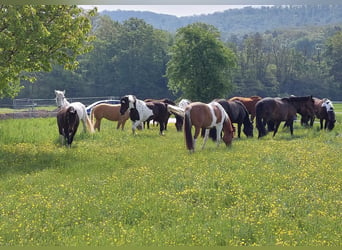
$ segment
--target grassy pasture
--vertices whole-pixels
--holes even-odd
[[[182,133],[177,133],[172,123],[164,136],[159,136],[159,128],[153,127],[149,130],[140,131],[133,137],[128,122],[124,131],[116,131],[116,123],[103,120],[101,132],[93,135],[83,134],[80,127],[71,149],[65,148],[59,144],[56,120],[52,118],[9,120],[0,120],[0,246],[223,246],[341,246],[341,182],[342,114],[337,114],[337,124],[332,132],[319,131],[317,122],[312,129],[303,128],[296,124],[293,137],[282,128],[274,138],[270,134],[261,139],[257,139],[257,130],[254,138],[248,139],[244,136],[233,141],[233,146],[227,149],[222,143],[217,149],[213,142],[208,142],[204,150],[199,150],[202,140],[198,139],[197,150],[194,154],[187,153]],[[342,112],[342,105],[335,105],[337,112]]]

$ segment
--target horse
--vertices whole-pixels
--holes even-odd
[[[169,118],[171,115],[171,113],[175,115],[176,121],[175,126],[177,131],[179,132],[182,131],[183,117],[177,114],[172,112],[169,112]],[[165,103],[169,105],[177,105],[173,101],[167,98],[163,98],[164,99],[147,99],[143,100],[147,103],[148,102],[160,102]],[[149,129],[149,120],[147,120],[147,126]],[[167,130],[167,122],[165,125],[165,130]]]
[[[237,100],[243,103],[251,116],[250,119],[253,124],[254,119],[256,115],[255,107],[256,103],[262,99],[262,97],[258,96],[252,96],[250,97],[233,97],[228,100],[229,101],[235,101]]]
[[[313,114],[314,103],[311,95],[306,97],[300,97],[278,98],[274,98],[268,97],[261,100],[256,104],[256,122],[257,128],[259,133],[258,138],[262,137],[266,135],[265,124],[268,124],[270,129],[274,131],[273,136],[274,137],[278,130],[279,126],[282,121],[286,122],[287,126],[289,126],[291,135],[293,135],[293,122],[296,118],[297,112],[303,116],[309,116]]]
[[[121,105],[120,112],[122,115],[128,110],[130,110],[130,118],[132,122],[132,130],[133,134],[136,134],[136,128],[145,121],[152,118],[160,124],[160,135],[164,135],[165,125],[169,117],[169,113],[167,107],[168,104],[160,102],[147,102],[147,103],[142,100],[138,99],[133,95],[126,95],[120,98],[120,103]]]
[[[65,90],[63,91],[55,90],[56,100],[57,107],[60,108],[71,106],[77,111],[77,114],[79,118],[80,121],[81,119],[83,126],[83,131],[86,132],[87,130],[92,133],[94,132],[94,129],[92,124],[87,114],[85,105],[80,102],[75,102],[69,103],[65,97]]]
[[[94,125],[94,130],[96,130],[100,131],[100,127],[102,118],[106,118],[107,120],[114,121],[118,121],[117,125],[117,129],[121,127],[122,131],[126,122],[129,118],[129,113],[128,109],[123,115],[121,115],[120,110],[121,105],[119,104],[111,104],[101,103],[103,104],[99,104],[92,108],[90,116],[91,116],[91,120]],[[96,120],[94,124],[94,122],[95,118]]]
[[[215,100],[223,107],[227,113],[232,123],[237,123],[238,125],[238,139],[239,137],[240,139],[242,123],[244,125],[243,130],[244,134],[248,137],[253,137],[253,125],[250,120],[249,118],[249,114],[245,106],[242,102],[235,100],[237,101],[228,101],[224,99],[218,99],[220,100]]]
[[[315,114],[314,116],[302,117],[301,121],[303,125],[304,124],[308,124],[308,120],[310,120],[310,126],[312,127],[316,116],[320,121],[320,129],[322,130],[324,126],[324,129],[332,130],[334,127],[336,121],[334,109],[332,102],[328,99],[324,98],[325,99],[314,98],[316,97],[313,98],[314,102],[314,110]],[[323,127],[323,123],[324,121],[324,125]]]
[[[190,100],[186,99],[180,99],[182,100],[178,103],[178,107],[183,108],[181,109],[185,110],[186,106],[190,104],[192,102]]]
[[[57,122],[60,136],[62,141],[66,142],[68,147],[71,147],[72,141],[73,143],[74,135],[76,134],[78,126],[79,126],[79,118],[77,112],[77,110],[72,106],[68,106],[60,109],[57,113]]]
[[[186,106],[184,116],[184,134],[187,148],[190,152],[190,153],[194,152],[196,141],[201,129],[206,129],[205,135],[202,147],[203,150],[209,135],[209,129],[215,126],[217,133],[217,146],[219,145],[221,137],[221,133],[223,130],[223,140],[227,146],[231,145],[233,138],[234,134],[234,130],[231,122],[228,115],[220,104],[216,102],[212,102],[208,104],[200,102],[194,102]],[[191,130],[192,126],[196,127],[195,128],[195,132],[193,137]]]

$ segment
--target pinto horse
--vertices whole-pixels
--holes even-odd
[[[68,147],[71,147],[72,141],[73,143],[74,135],[76,134],[78,126],[79,126],[79,118],[76,109],[72,106],[67,106],[69,107],[64,107],[59,110],[57,114],[57,122],[60,136],[62,141],[66,142]]]
[[[79,118],[79,120],[81,120],[83,124],[83,131],[86,132],[87,130],[92,133],[94,132],[94,129],[92,124],[87,114],[85,105],[80,102],[75,102],[69,103],[65,97],[65,90],[63,91],[55,90],[56,100],[57,107],[60,108],[71,106],[77,111],[77,114]]]
[[[100,131],[100,127],[102,118],[106,118],[107,120],[114,121],[118,121],[117,128],[118,130],[121,126],[122,131],[124,128],[124,126],[126,122],[129,118],[129,113],[128,109],[122,116],[120,112],[121,105],[119,104],[109,104],[103,103],[95,106],[91,111],[91,120],[94,124],[94,128]],[[94,123],[94,119],[96,119],[95,123]]]
[[[210,128],[215,127],[217,132],[217,145],[218,147],[221,137],[221,133],[223,130],[223,140],[227,146],[231,145],[234,134],[234,130],[231,122],[227,114],[224,109],[220,104],[216,102],[212,102],[207,104],[200,102],[195,102],[190,104],[185,108],[184,121],[184,134],[187,148],[190,152],[194,152],[196,142],[197,138],[200,133],[201,129],[206,129],[205,135],[202,147],[203,150],[209,135]],[[191,129],[193,125],[195,127],[195,131],[194,136],[192,136]]]
[[[250,119],[253,124],[254,119],[256,115],[255,107],[256,103],[262,99],[262,97],[258,96],[252,96],[250,97],[233,97],[228,100],[229,101],[237,101],[235,100],[242,102],[245,106],[251,116]]]
[[[324,126],[324,129],[332,130],[334,127],[336,120],[334,109],[332,102],[328,99],[324,98],[325,99],[313,98],[314,100],[314,110],[315,114],[316,115],[314,116],[302,117],[302,121],[301,119],[302,124],[307,124],[309,119],[310,121],[310,126],[313,126],[314,121],[316,116],[320,121],[320,129],[322,130]],[[323,123],[324,121],[324,125],[323,127]]]
[[[282,121],[285,121],[287,126],[291,127],[290,128],[291,135],[293,135],[293,122],[296,118],[297,112],[303,116],[311,116],[313,113],[314,103],[312,97],[308,96],[309,97],[300,97],[278,98],[272,98],[268,97],[261,100],[256,104],[256,125],[259,133],[258,138],[265,136],[266,132],[265,125],[268,124],[274,130],[273,137],[277,133],[279,126]]]
[[[142,100],[138,99],[133,95],[126,95],[121,97],[120,101],[121,105],[120,112],[123,115],[128,109],[130,112],[130,118],[132,122],[132,131],[135,135],[136,128],[145,121],[149,119],[153,119],[160,124],[160,135],[164,135],[165,125],[169,117],[169,114],[166,103],[158,102],[149,102],[147,103]]]

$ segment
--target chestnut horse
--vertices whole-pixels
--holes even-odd
[[[100,127],[102,118],[105,118],[111,121],[118,121],[117,128],[118,130],[121,126],[122,131],[123,130],[126,122],[129,118],[129,113],[128,109],[123,115],[121,115],[120,110],[121,105],[119,104],[111,104],[101,103],[103,104],[99,104],[92,108],[91,113],[91,120],[94,124],[94,128],[100,131]],[[94,119],[96,119],[95,123],[94,123]]]
[[[262,97],[258,96],[252,96],[250,97],[233,97],[228,100],[229,101],[233,101],[237,100],[243,103],[251,116],[250,119],[253,124],[254,119],[256,115],[255,106],[258,101],[262,99]]]
[[[68,107],[63,107],[58,111],[57,116],[57,121],[60,137],[62,140],[62,144],[64,140],[64,142],[66,142],[68,147],[71,147],[71,145],[73,141],[74,135],[76,134],[78,126],[79,126],[79,117],[76,109],[72,106],[66,106]]]
[[[199,136],[201,129],[206,129],[203,143],[202,148],[203,149],[209,136],[210,127],[211,128],[215,127],[217,132],[217,146],[219,145],[221,137],[221,133],[223,130],[223,140],[227,146],[231,145],[234,134],[234,130],[231,122],[229,117],[222,106],[216,102],[212,102],[207,104],[200,102],[194,102],[186,106],[184,116],[184,134],[187,148],[190,152],[194,152],[197,137]],[[192,126],[196,127],[195,128],[195,133],[193,138],[191,131]]]

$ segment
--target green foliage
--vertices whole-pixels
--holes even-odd
[[[181,95],[192,100],[209,101],[215,98],[227,96],[231,88],[231,78],[230,74],[235,65],[235,54],[221,42],[219,38],[219,32],[215,27],[201,23],[196,23],[180,29],[176,35],[175,42],[171,49],[171,58],[167,65],[167,76],[169,80],[168,85],[171,90],[177,94],[181,93]]]
[[[338,114],[336,127],[332,132],[318,131],[316,123],[314,129],[306,129],[296,125],[293,138],[287,130],[280,131],[275,138],[268,136],[260,140],[256,138],[234,139],[232,147],[227,149],[222,143],[218,148],[209,140],[205,149],[189,154],[185,147],[183,135],[171,125],[165,136],[159,136],[157,127],[141,131],[134,137],[128,125],[124,131],[115,129],[116,123],[104,120],[101,132],[93,135],[78,133],[70,150],[58,144],[56,118],[11,120],[0,120],[0,187],[1,191],[0,220],[0,246],[175,246],[340,246],[341,161],[340,150],[342,145],[341,128],[342,116]],[[203,139],[198,139],[199,146]]]
[[[62,64],[67,69],[74,69],[77,65],[76,57],[81,54],[88,52],[91,48],[88,42],[92,39],[88,34],[91,28],[89,17],[96,13],[92,11],[85,13],[75,5],[26,5],[10,6],[0,5],[0,56],[2,59],[0,63],[0,97],[17,95],[20,89],[20,80],[23,79],[34,81],[35,77],[28,75],[27,72],[44,71],[50,71],[54,63]]]

